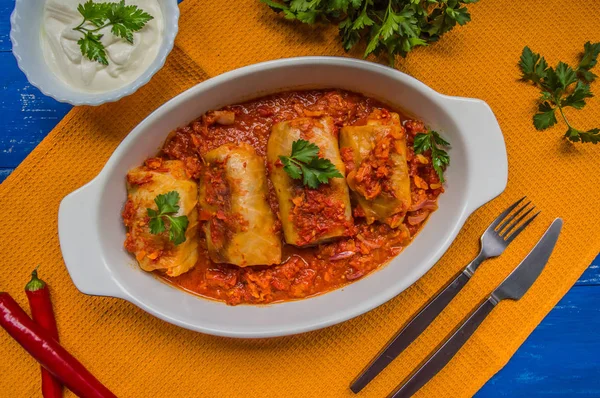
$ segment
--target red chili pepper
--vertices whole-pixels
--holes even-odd
[[[43,328],[58,342],[58,332],[51,301],[49,291],[47,284],[37,277],[37,267],[32,273],[32,277],[25,287],[25,291],[28,299],[33,321]],[[62,391],[62,385],[53,375],[41,366],[42,392],[43,398],[60,398],[63,396]]]
[[[46,369],[74,393],[81,398],[116,398],[116,396],[103,385],[76,359],[70,354],[44,329],[33,321],[8,293],[0,291],[0,325],[31,355]]]

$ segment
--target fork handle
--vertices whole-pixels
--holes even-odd
[[[399,331],[351,383],[350,388],[354,393],[358,393],[412,343],[431,323],[444,309],[450,302],[466,284],[469,280],[472,274],[468,266],[442,291],[425,306],[404,328]],[[474,261],[481,261],[479,257]]]
[[[409,398],[414,394],[450,362],[450,361],[463,346],[489,314],[495,307],[498,301],[490,297],[475,310],[463,324],[458,327],[448,339],[431,355],[427,358],[419,369],[412,374],[391,393],[387,398],[400,398],[404,397]]]

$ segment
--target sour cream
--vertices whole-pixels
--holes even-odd
[[[133,45],[113,35],[108,26],[97,33],[103,34],[101,41],[106,49],[108,65],[102,65],[83,56],[77,41],[83,36],[80,32],[73,30],[83,19],[76,7],[87,0],[47,0],[45,4],[41,37],[42,48],[46,62],[53,73],[69,86],[84,92],[97,93],[110,91],[123,87],[138,78],[156,58],[163,39],[164,20],[158,0],[126,0],[126,5],[135,5],[155,17],[139,31],[133,33]]]

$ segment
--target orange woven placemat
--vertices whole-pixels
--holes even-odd
[[[524,44],[542,53],[552,65],[560,59],[574,63],[585,40],[600,41],[597,17],[600,13],[599,1],[486,1],[469,6],[474,22],[445,36],[438,44],[414,52],[398,67],[442,93],[486,99],[495,112],[505,135],[509,159],[509,185],[504,195],[473,214],[446,255],[426,276],[397,298],[363,316],[327,329],[293,337],[250,341],[214,337],[191,332],[156,319],[123,300],[85,296],[75,289],[62,262],[57,235],[57,212],[60,199],[93,178],[125,135],[143,118],[167,100],[200,81],[234,68],[264,60],[299,55],[342,55],[334,27],[313,29],[278,19],[259,1],[186,0],[181,7],[180,35],[164,69],[134,96],[96,108],[80,107],[73,110],[0,187],[0,207],[4,209],[0,245],[3,258],[0,285],[26,307],[23,287],[33,266],[41,264],[40,274],[51,285],[62,343],[120,397],[227,397],[231,396],[314,397],[352,396],[347,384],[401,325],[477,253],[479,235],[496,214],[525,193],[544,211],[537,221],[499,258],[485,263],[469,284],[431,327],[363,392],[363,396],[384,397],[485,296],[511,271],[555,216],[564,217],[565,226],[558,246],[544,273],[522,301],[501,303],[449,365],[417,395],[421,396],[452,397],[472,395],[505,364],[518,347],[583,272],[600,249],[600,203],[598,199],[600,146],[572,145],[561,140],[562,126],[542,133],[534,130],[531,119],[539,91],[517,81],[520,75],[516,63]],[[40,396],[39,367],[8,335],[0,331],[0,395],[7,398]],[[568,113],[575,125],[590,128],[600,125],[600,99],[591,99],[585,111]]]

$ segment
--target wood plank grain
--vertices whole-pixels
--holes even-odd
[[[592,263],[576,283],[575,286],[598,286],[600,289],[600,254]],[[598,302],[598,306],[600,306],[600,302]]]
[[[599,337],[600,325],[600,289],[596,286],[575,286],[567,294],[535,330],[506,366],[479,391],[475,398],[502,397],[600,397],[600,341]]]
[[[10,168],[0,168],[0,183],[2,183],[10,174],[14,169]]]
[[[14,7],[14,0],[0,0],[0,52],[5,52],[11,50],[11,45],[9,37],[10,27],[10,15]]]
[[[0,86],[2,90],[0,94],[0,115],[2,115],[2,131],[0,135],[0,167],[13,168],[17,166],[66,114],[71,109],[70,105],[60,103],[51,98],[44,95],[36,88],[29,84],[24,74],[18,68],[15,59],[11,52],[0,52]]]

